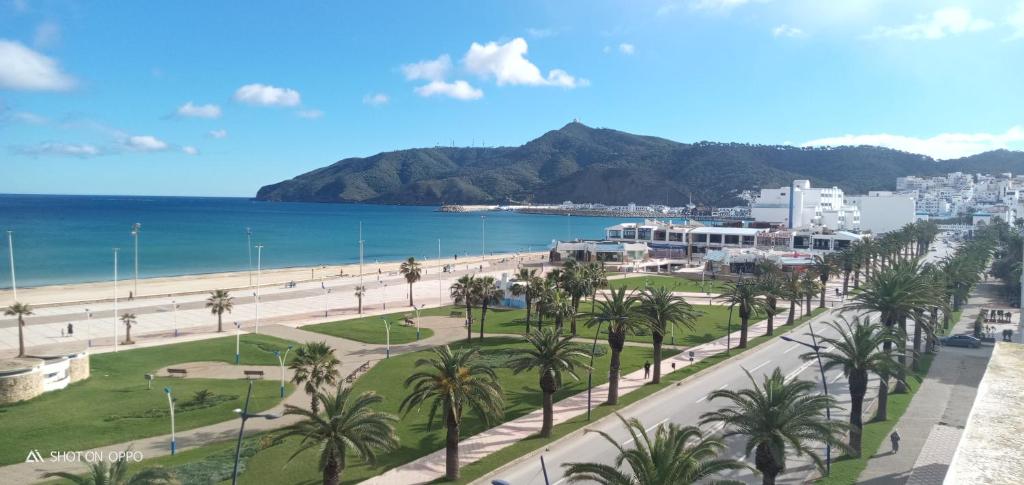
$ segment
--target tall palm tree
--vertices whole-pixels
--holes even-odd
[[[767,315],[767,320],[766,335],[771,336],[774,331],[774,317],[780,312],[778,308],[778,299],[787,297],[782,277],[777,273],[762,273],[757,280],[758,289],[765,299],[765,311]]]
[[[818,277],[815,271],[811,270],[808,270],[803,272],[800,279],[801,292],[805,299],[806,307],[806,314],[809,315],[812,311],[811,306],[811,302],[814,296],[816,296],[820,287]]]
[[[366,287],[363,285],[357,285],[355,288],[354,296],[356,296],[358,303],[358,314],[362,314],[362,304],[363,298],[366,293]]]
[[[715,299],[737,310],[741,322],[738,348],[746,348],[748,339],[748,326],[750,317],[756,314],[767,312],[767,302],[761,291],[755,283],[749,282],[741,282],[737,283],[727,283],[726,289]]]
[[[537,269],[520,268],[516,276],[517,281],[510,289],[513,296],[523,296],[526,308],[526,334],[530,333],[531,328],[532,304],[537,292],[531,290],[531,285],[536,277]]]
[[[795,311],[799,308],[802,297],[802,289],[800,283],[800,277],[798,273],[793,272],[783,276],[782,285],[785,298],[790,301],[788,317],[786,324],[789,325],[793,324],[795,320]]]
[[[592,262],[587,265],[587,276],[589,280],[589,284],[591,303],[591,312],[595,310],[596,294],[597,290],[608,287],[607,273],[602,263]]]
[[[661,376],[662,347],[665,336],[676,327],[683,327],[693,331],[695,327],[699,313],[687,302],[683,298],[673,295],[670,289],[663,287],[647,287],[639,295],[639,313],[646,322],[651,331],[653,347],[653,370],[652,383],[659,384]]]
[[[863,319],[859,316],[849,320],[844,317],[837,321],[827,323],[838,333],[838,337],[819,337],[817,346],[832,349],[819,352],[826,371],[835,368],[841,368],[848,382],[851,399],[849,438],[848,444],[854,457],[859,457],[861,453],[863,425],[862,419],[864,398],[867,390],[870,372],[880,375],[889,375],[896,371],[898,363],[880,347],[887,341],[893,340],[893,333],[877,323],[872,323],[868,317]],[[816,358],[817,354],[810,352],[802,355],[803,359],[808,360]]]
[[[21,357],[25,356],[24,333],[25,322],[24,317],[33,315],[33,311],[29,304],[16,302],[5,309],[4,314],[7,316],[16,316],[18,321],[19,352],[17,357]]]
[[[567,319],[574,318],[575,313],[572,305],[571,298],[562,288],[554,288],[548,296],[544,311],[554,319],[554,326],[560,334],[564,328],[564,324]]]
[[[592,281],[588,273],[587,267],[573,260],[566,262],[562,276],[561,285],[569,297],[572,310],[570,322],[570,333],[575,336],[577,332],[576,318],[582,298],[590,294]]]
[[[406,388],[411,388],[410,394],[403,399],[399,409],[406,414],[429,402],[428,429],[432,426],[440,410],[446,427],[446,479],[451,480],[459,479],[459,451],[460,431],[464,410],[472,410],[483,423],[489,424],[504,415],[504,395],[497,376],[492,368],[480,360],[478,349],[461,349],[453,351],[446,345],[432,349],[436,357],[429,359],[417,359],[415,368],[426,367],[430,369],[416,371],[403,382]]]
[[[416,261],[414,257],[410,257],[400,265],[400,272],[405,278],[409,286],[409,305],[414,307],[413,298],[413,284],[421,279],[421,265]]]
[[[813,269],[819,280],[820,297],[819,308],[825,308],[825,302],[827,283],[836,267],[836,263],[833,256],[828,253],[823,255],[815,255],[813,261]]]
[[[543,422],[540,435],[546,438],[550,436],[553,425],[553,402],[554,394],[562,384],[564,374],[576,380],[580,379],[576,373],[577,369],[585,370],[590,368],[586,361],[590,355],[583,347],[573,343],[572,336],[561,336],[557,330],[550,328],[538,329],[532,333],[526,335],[525,339],[529,346],[518,350],[506,365],[515,373],[539,369],[539,385],[543,395]]]
[[[559,289],[555,281],[551,278],[546,277],[544,278],[538,278],[536,286],[538,292],[536,297],[537,323],[538,328],[542,327],[543,323],[543,319],[545,315],[549,314],[548,309],[552,306],[552,302],[555,297],[555,294]]]
[[[131,337],[131,329],[137,322],[137,318],[134,313],[126,312],[120,316],[120,320],[122,321],[125,326],[126,333],[125,334],[125,340],[121,343],[127,345],[131,344],[135,344]]]
[[[225,312],[230,313],[233,308],[233,298],[227,290],[219,289],[211,292],[206,302],[206,307],[210,309],[212,314],[216,315],[218,320],[218,332],[223,332],[222,321],[222,316]]]
[[[476,299],[481,306],[481,317],[480,321],[481,325],[479,337],[483,340],[486,314],[489,306],[499,304],[504,297],[504,291],[498,288],[494,278],[490,276],[483,276],[476,279],[476,285],[474,289],[476,293]]]
[[[473,322],[472,311],[474,305],[476,301],[476,278],[472,275],[464,275],[450,286],[450,294],[453,300],[456,305],[464,305],[466,313],[467,341],[472,339],[472,326]]]
[[[731,401],[733,406],[702,414],[700,424],[721,423],[725,426],[723,437],[740,436],[746,438],[745,451],[748,457],[753,450],[755,467],[761,472],[763,485],[774,485],[777,475],[786,470],[786,452],[809,456],[818,467],[823,469],[825,465],[814,445],[824,443],[846,450],[846,445],[842,441],[842,435],[848,426],[845,422],[827,420],[825,415],[827,408],[836,406],[836,401],[831,395],[817,394],[814,382],[801,380],[786,381],[781,369],[775,368],[771,375],[765,375],[761,385],[748,373],[753,388],[736,391],[722,389],[711,392],[708,397],[709,401],[721,398]]]
[[[565,463],[566,470],[565,475],[569,483],[592,482],[609,485],[645,485],[690,484],[712,479],[711,483],[724,484],[737,482],[713,480],[713,475],[730,470],[748,469],[747,465],[735,460],[718,458],[726,449],[725,443],[720,439],[704,436],[700,428],[693,426],[683,426],[673,423],[659,425],[654,433],[653,440],[641,422],[635,418],[627,420],[620,415],[616,414],[629,432],[636,447],[628,449],[605,432],[596,430],[585,430],[598,433],[619,451],[613,466],[601,463]]]
[[[42,474],[42,478],[59,478],[77,485],[181,485],[172,471],[159,467],[146,469],[129,476],[128,471],[128,464],[125,457],[127,450],[116,461],[103,460],[90,462],[88,471],[84,474],[69,472],[47,472]]]
[[[366,463],[374,464],[378,453],[390,451],[398,447],[398,439],[395,433],[394,425],[399,418],[391,414],[375,410],[372,406],[378,405],[383,401],[382,397],[371,391],[352,397],[350,387],[339,386],[333,394],[318,392],[315,397],[323,408],[323,413],[316,413],[296,406],[286,405],[285,414],[300,416],[302,420],[285,428],[280,438],[301,437],[298,448],[288,459],[287,464],[300,454],[312,448],[317,448],[320,455],[318,465],[322,475],[324,485],[337,485],[346,466],[347,455],[355,454]]]
[[[597,306],[586,325],[590,327],[596,327],[595,332],[599,333],[601,324],[607,323],[607,340],[612,352],[609,367],[609,384],[607,404],[612,405],[617,404],[619,383],[619,373],[621,362],[621,354],[627,334],[634,333],[638,330],[649,328],[647,323],[639,314],[638,301],[631,291],[628,295],[625,287],[611,290]]]
[[[332,348],[324,341],[318,342],[309,342],[298,347],[294,359],[288,367],[294,371],[292,381],[297,385],[304,385],[305,392],[311,396],[311,412],[315,415],[319,414],[318,408],[319,402],[318,395],[323,387],[336,385],[340,377],[340,373],[338,367],[342,362],[335,356]]]

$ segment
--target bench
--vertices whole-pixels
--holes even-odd
[[[243,372],[244,376],[248,379],[255,379],[257,378],[262,379],[264,375],[264,371],[260,370],[244,370]]]
[[[455,317],[464,318],[466,314],[462,311],[451,311],[449,315],[449,317]]]
[[[187,375],[187,370],[185,369],[170,368],[166,370],[168,371],[167,372],[170,377],[178,376],[179,377],[186,377]]]

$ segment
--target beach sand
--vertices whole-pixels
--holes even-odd
[[[217,289],[237,290],[250,287],[250,273],[246,271],[230,272],[139,279],[137,294],[131,273],[122,276],[118,283],[118,298],[180,295],[207,292]],[[106,281],[22,288],[17,289],[18,300],[35,306],[53,305],[112,300],[114,295],[113,280]],[[359,273],[359,264],[351,264],[273,269],[264,269],[259,272],[259,286],[264,287],[279,286],[292,281],[297,282],[325,279],[332,282],[340,278],[356,278]],[[525,263],[539,263],[547,258],[547,252],[526,253],[498,253],[488,256],[482,261],[480,256],[423,260],[418,261],[427,274],[435,274],[440,266],[454,264],[459,268],[479,266],[520,258]],[[373,278],[378,274],[397,274],[402,261],[377,262],[364,260],[363,269],[364,279]],[[0,290],[0,302],[9,302],[14,300],[11,289]],[[257,272],[254,267],[251,276],[253,286],[257,281]]]

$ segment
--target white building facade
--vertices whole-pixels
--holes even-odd
[[[836,230],[857,230],[860,225],[859,209],[847,202],[844,192],[837,187],[823,188],[812,188],[809,180],[795,180],[791,186],[774,189],[761,189],[760,197],[751,206],[751,215],[756,221],[781,224],[786,227],[793,228],[808,226],[821,226]]]
[[[865,195],[851,196],[847,199],[854,205],[859,208],[860,222],[859,228],[863,231],[870,231],[876,234],[884,233],[899,229],[905,225],[916,221],[916,200],[912,195],[895,193],[888,191],[872,191]]]

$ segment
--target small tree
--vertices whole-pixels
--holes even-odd
[[[575,380],[579,379],[575,373],[577,369],[589,369],[586,359],[590,356],[584,348],[572,342],[572,336],[560,336],[558,331],[549,327],[545,329],[538,329],[525,337],[529,347],[517,350],[515,355],[506,365],[517,374],[524,371],[538,369],[540,388],[543,394],[543,422],[540,434],[544,437],[549,437],[553,426],[553,400],[554,394],[562,384],[563,376],[567,374]]]
[[[421,267],[414,257],[410,257],[400,265],[400,272],[405,278],[409,286],[409,306],[414,306],[413,299],[413,284],[421,279]]]
[[[126,330],[125,339],[122,343],[125,344],[135,344],[131,337],[131,329],[137,322],[137,316],[133,313],[123,313],[120,318],[124,325]]]
[[[25,324],[24,317],[27,316],[34,315],[31,307],[27,304],[15,302],[15,303],[5,309],[4,314],[7,316],[16,316],[18,321],[19,352],[17,357],[22,357],[25,355],[24,334],[23,336]]]
[[[222,316],[225,312],[230,313],[233,308],[233,299],[227,290],[219,289],[210,293],[210,295],[206,302],[206,307],[210,309],[212,314],[217,315],[218,332],[223,332],[222,323]]]

